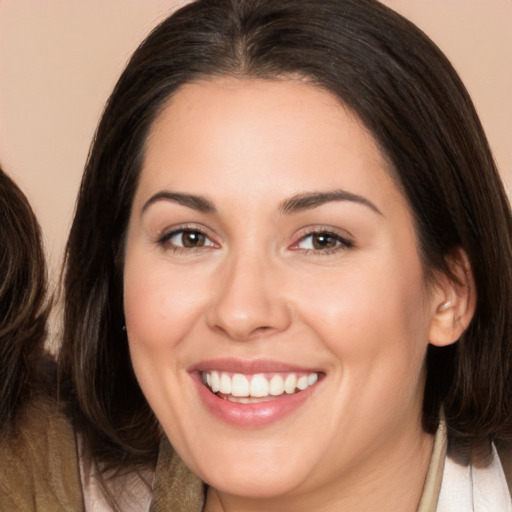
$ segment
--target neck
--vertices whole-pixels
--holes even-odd
[[[251,498],[220,492],[212,488],[208,489],[205,512],[298,512],[314,510],[320,512],[338,512],[342,511],[363,512],[370,510],[392,510],[396,512],[409,512],[416,510],[421,497],[433,447],[433,436],[421,432],[415,441],[399,438],[388,446],[378,452],[359,467],[351,468],[335,479],[319,488],[304,490],[307,486],[301,485],[296,490],[285,495],[269,498]]]

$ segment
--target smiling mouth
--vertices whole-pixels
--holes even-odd
[[[269,401],[299,393],[314,385],[318,381],[320,374],[316,372],[306,373],[289,372],[269,373],[260,373],[248,375],[240,373],[236,373],[216,371],[202,371],[201,376],[201,381],[209,390],[220,398],[238,403],[257,403]]]

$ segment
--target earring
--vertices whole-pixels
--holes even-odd
[[[443,312],[450,308],[453,304],[451,300],[448,300],[439,305],[438,310],[438,312]]]

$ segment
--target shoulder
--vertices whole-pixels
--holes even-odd
[[[41,510],[64,511],[83,511],[83,501],[80,483],[77,449],[73,428],[70,421],[56,402],[42,395],[28,403],[20,413],[14,426],[0,434],[0,510],[10,510],[24,512]]]
[[[511,496],[512,494],[512,442],[497,442],[496,446],[499,457],[508,486]]]
[[[175,451],[166,437],[163,435],[160,446],[153,488],[154,492],[150,510],[154,512],[171,510],[176,511],[199,512],[204,509],[206,492],[206,486],[184,463]]]
[[[507,482],[506,469],[503,462],[510,464],[510,455],[502,451],[500,457],[493,443],[488,459],[484,463],[481,458],[474,461],[471,457],[463,461],[461,457],[454,458],[448,454],[445,460],[442,483],[438,504],[436,512],[450,512],[454,510],[482,512],[512,512],[512,500]]]

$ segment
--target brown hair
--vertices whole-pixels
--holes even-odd
[[[157,27],[136,51],[113,91],[98,127],[81,186],[75,216],[67,247],[64,336],[59,365],[62,382],[69,384],[76,406],[76,414],[93,457],[111,467],[147,462],[155,457],[159,436],[158,424],[135,379],[123,330],[122,279],[124,236],[144,154],[144,144],[153,122],[167,100],[181,85],[204,77],[223,75],[275,79],[295,75],[332,92],[364,122],[389,160],[410,204],[416,224],[421,255],[427,274],[434,269],[449,273],[445,256],[458,245],[468,253],[479,295],[475,317],[463,337],[451,348],[429,348],[423,422],[428,432],[437,428],[439,407],[443,405],[451,437],[477,442],[510,436],[512,369],[511,319],[512,289],[512,229],[510,209],[485,136],[469,95],[446,57],[417,27],[375,0],[200,0],[181,9]]]
[[[37,360],[41,357],[45,338],[48,307],[46,303],[46,269],[39,225],[26,197],[11,179],[0,168],[0,429],[12,422],[21,406],[26,400],[34,383]]]

